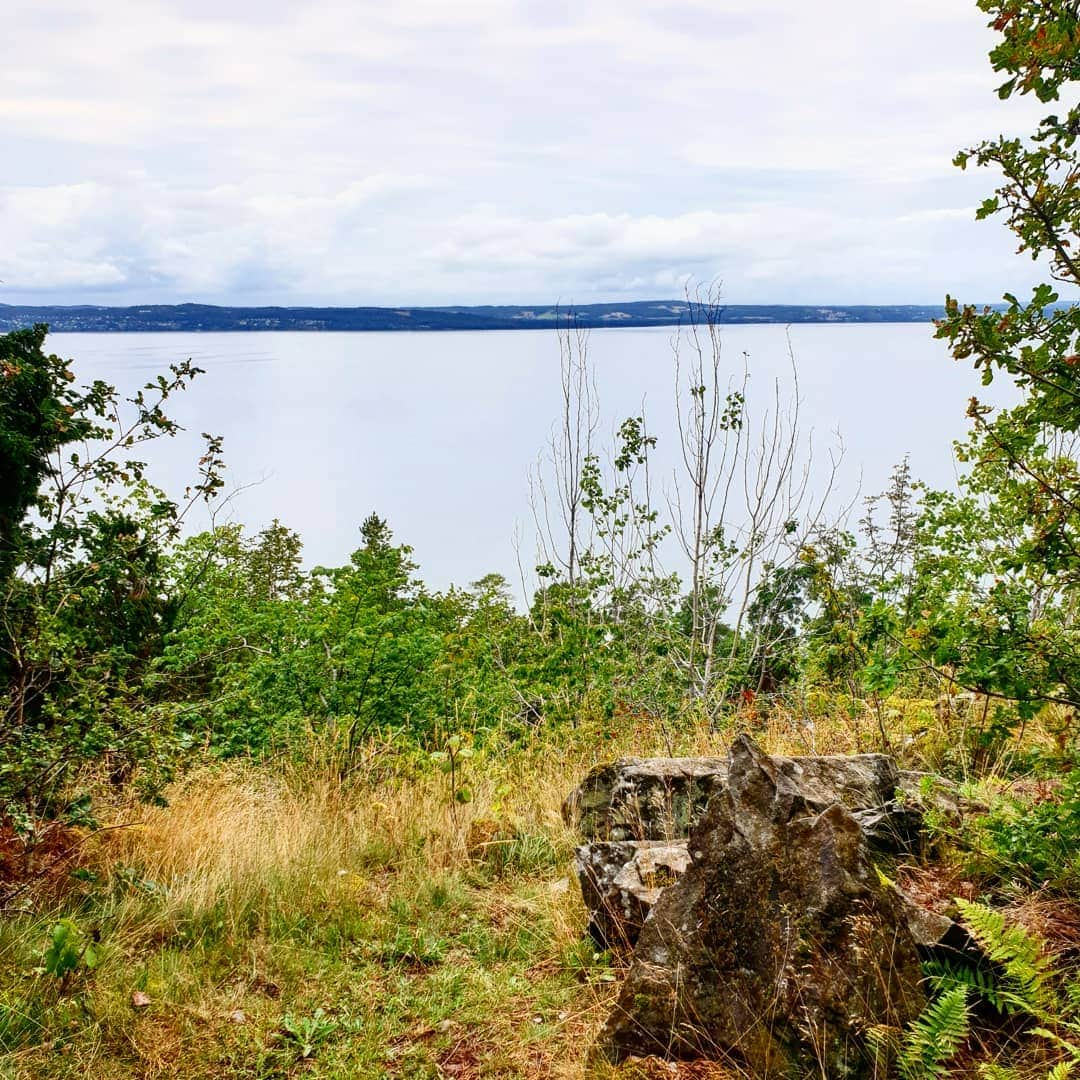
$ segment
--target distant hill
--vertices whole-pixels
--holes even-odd
[[[56,332],[331,331],[422,331],[536,329],[571,324],[589,328],[667,326],[688,322],[693,317],[686,301],[664,300],[580,305],[561,308],[550,306],[350,307],[228,307],[196,304],[117,306],[16,306],[0,304],[0,332],[45,322]],[[908,305],[848,306],[732,305],[721,307],[721,321],[728,324],[743,324],[928,322],[943,315],[941,307]]]

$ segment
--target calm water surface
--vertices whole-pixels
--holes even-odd
[[[74,359],[79,379],[104,378],[129,391],[173,361],[190,358],[207,371],[172,410],[189,432],[150,450],[155,480],[177,494],[192,480],[200,430],[224,435],[229,487],[237,492],[224,515],[256,528],[276,517],[303,533],[309,563],[340,563],[357,544],[359,523],[373,509],[388,519],[398,539],[412,544],[430,585],[464,584],[494,569],[515,578],[514,532],[524,530],[523,552],[530,563],[528,472],[549,437],[559,402],[559,348],[552,332],[531,332],[405,333],[57,334],[50,338],[51,349]],[[982,390],[969,368],[952,361],[926,325],[795,326],[789,333],[798,366],[804,428],[813,429],[819,462],[841,433],[845,450],[840,489],[844,497],[881,490],[893,465],[908,452],[915,474],[938,486],[954,482],[951,441],[964,433],[966,401]],[[664,479],[675,466],[671,328],[592,331],[588,350],[596,366],[605,432],[646,403],[651,427],[660,434],[658,474]],[[734,372],[749,353],[752,404],[767,405],[775,378],[790,371],[785,327],[741,326],[725,330],[724,353]]]

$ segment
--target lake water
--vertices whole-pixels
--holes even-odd
[[[358,543],[358,525],[372,509],[388,519],[398,540],[413,545],[425,580],[434,587],[467,583],[492,570],[517,580],[514,533],[521,532],[524,561],[531,564],[528,472],[548,439],[560,405],[559,348],[553,332],[456,333],[53,334],[49,348],[73,359],[79,380],[101,377],[129,391],[173,361],[190,358],[207,371],[172,410],[189,433],[152,448],[153,479],[177,494],[192,480],[200,430],[223,434],[230,490],[237,491],[224,515],[256,529],[277,517],[303,534],[308,563],[340,563]],[[813,428],[819,462],[839,431],[845,447],[838,499],[882,490],[892,466],[907,453],[916,475],[937,486],[952,485],[955,475],[950,443],[965,432],[966,399],[982,390],[970,368],[952,361],[926,325],[735,326],[724,330],[725,357],[735,372],[749,354],[751,407],[761,409],[771,396],[774,378],[789,373],[788,332],[798,367],[803,427]],[[597,372],[604,433],[646,403],[652,429],[660,435],[657,475],[664,481],[675,467],[672,328],[593,330],[588,347]]]

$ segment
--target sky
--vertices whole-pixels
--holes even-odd
[[[719,280],[731,303],[939,303],[946,292],[980,302],[1026,287],[1035,277],[1001,224],[974,222],[974,207],[994,186],[990,173],[951,166],[956,149],[1002,131],[1025,131],[1038,114],[1037,102],[999,102],[986,54],[994,39],[972,0],[556,0],[3,0],[0,36],[8,45],[0,75],[0,303],[434,304],[587,302],[679,296],[688,282]]]

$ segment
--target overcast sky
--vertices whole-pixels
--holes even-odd
[[[951,167],[954,150],[982,136],[1022,129],[1034,114],[1030,103],[999,103],[986,53],[993,39],[972,0],[455,0],[2,0],[0,30],[6,49],[0,76],[0,303],[157,302],[387,304],[588,301],[675,296],[686,278],[721,278],[729,302],[935,303],[949,290],[965,299],[996,299],[1005,288],[1024,288],[1031,274],[1000,224],[973,222],[973,205],[990,191],[991,176]]]

